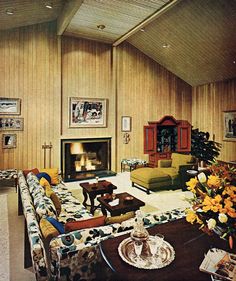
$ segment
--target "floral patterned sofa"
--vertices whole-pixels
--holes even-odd
[[[73,231],[66,234],[62,234],[52,239],[49,245],[46,244],[43,238],[39,224],[39,212],[45,214],[54,212],[54,208],[47,198],[43,203],[36,199],[38,196],[36,190],[41,188],[38,179],[33,173],[29,173],[25,179],[22,171],[18,171],[18,181],[19,187],[29,240],[32,263],[35,272],[36,280],[44,281],[45,280],[69,281],[90,280],[106,280],[109,274],[108,270],[102,264],[102,259],[99,250],[99,242],[103,240],[129,232],[133,227],[135,219],[133,218],[122,222],[93,228],[89,228]],[[71,218],[78,220],[86,219],[92,217],[88,211],[67,189],[61,182],[58,186],[53,187],[54,191],[60,199],[62,204],[62,210],[57,220],[64,222]],[[181,210],[176,209],[169,212],[145,214],[144,221],[144,225],[147,227],[177,219],[185,216],[185,212]]]

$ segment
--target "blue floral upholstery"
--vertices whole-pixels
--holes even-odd
[[[20,191],[24,214],[26,222],[29,240],[31,251],[32,262],[35,273],[36,279],[40,281],[48,280],[48,269],[45,250],[43,241],[40,229],[36,218],[36,214],[32,199],[30,194],[29,189],[22,171],[18,171],[18,177],[19,191]]]
[[[32,256],[33,264],[37,280],[44,280],[69,281],[79,281],[100,280],[99,276],[106,278],[109,274],[108,269],[102,266],[102,258],[100,254],[98,246],[100,241],[114,237],[129,232],[134,228],[135,217],[121,223],[117,223],[94,228],[89,228],[71,232],[66,234],[62,234],[51,240],[49,247],[49,261],[47,265],[45,250],[41,233],[38,222],[40,215],[49,215],[54,212],[51,202],[45,199],[44,191],[39,184],[37,177],[31,173],[27,175],[27,184],[23,172],[19,171],[18,175],[19,183],[23,206],[23,210],[27,224]],[[62,183],[52,188],[60,199],[62,207],[61,213],[56,219],[63,223],[69,220],[79,220],[93,217],[84,206],[75,198],[72,195]],[[145,215],[144,220],[145,227],[150,227],[156,224],[160,224],[186,216],[184,212],[176,209],[162,214],[157,212]],[[44,199],[44,203],[40,202]],[[40,213],[38,209],[40,205]]]

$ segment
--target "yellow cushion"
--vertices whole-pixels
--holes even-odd
[[[172,161],[172,167],[177,168],[175,169],[179,170],[179,166],[182,165],[186,165],[194,162],[193,156],[192,155],[188,155],[176,153],[172,153],[172,157],[171,155]]]
[[[173,160],[158,160],[158,167],[161,167],[166,168],[171,167],[172,161]]]
[[[175,168],[159,168],[161,172],[162,172],[168,175],[172,178],[174,177],[178,177],[179,175],[178,170]]]
[[[52,185],[56,185],[59,184],[58,168],[49,168],[47,169],[41,169],[40,172],[44,172],[49,174],[51,178],[51,183]]]
[[[43,237],[48,241],[46,242],[50,242],[51,239],[58,236],[60,234],[56,228],[47,220],[43,218],[41,218],[40,223],[40,227]]]
[[[56,209],[57,213],[58,217],[61,211],[61,202],[59,198],[55,192],[52,192],[50,197]]]
[[[167,181],[170,179],[168,175],[164,173],[158,168],[152,168],[146,167],[148,168],[143,168],[137,169],[131,172],[131,178],[140,180],[140,181],[148,183],[161,182]]]
[[[42,187],[44,188],[46,196],[50,198],[51,194],[53,191],[50,184],[49,183],[45,178],[41,178],[39,182]]]
[[[123,214],[119,216],[107,217],[105,221],[106,224],[120,223],[124,221],[134,217],[135,215],[136,214],[132,211],[133,212],[129,212],[125,214]]]

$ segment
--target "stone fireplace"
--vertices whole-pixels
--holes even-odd
[[[114,175],[117,174],[111,171],[111,138],[91,138],[87,139],[61,139],[61,162],[62,174],[64,181],[71,181],[89,179],[97,177],[95,176],[102,177]]]

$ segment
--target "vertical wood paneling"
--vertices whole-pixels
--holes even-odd
[[[221,153],[218,159],[225,161],[236,161],[236,142],[228,141],[223,141],[223,111],[232,110],[236,110],[236,79],[231,79],[233,80],[212,83],[201,86],[195,87],[193,89],[192,116],[192,123],[194,128],[198,128],[203,131],[209,131],[211,138],[215,137],[215,141],[220,142],[222,145]]]
[[[58,48],[56,32],[54,24],[43,24],[7,31],[2,31],[0,34],[1,39],[0,44],[0,74],[1,78],[0,87],[1,97],[9,97],[20,98],[22,102],[21,113],[20,117],[24,118],[24,131],[10,131],[17,134],[17,148],[13,149],[4,149],[0,146],[1,159],[0,164],[0,169],[13,168],[22,168],[43,167],[43,151],[41,147],[44,142],[48,143],[52,142],[53,147],[52,154],[52,165],[59,167],[59,157],[58,153],[60,129],[60,53]],[[1,131],[1,135],[6,132]]]
[[[116,143],[115,136],[115,127],[114,123],[115,117],[115,95],[113,86],[112,74],[111,47],[108,45],[82,39],[77,39],[68,37],[64,37],[62,40],[62,118],[62,138],[112,137],[112,168],[114,169],[115,165],[114,152]],[[69,128],[69,120],[68,118],[69,106],[68,102],[70,97],[99,98],[104,98],[108,100],[107,113],[107,128]]]
[[[223,144],[220,160],[235,160],[236,142],[222,142],[223,134],[222,111],[236,109],[236,81],[219,82],[193,88],[156,63],[132,46],[124,43],[113,50],[108,45],[86,40],[66,37],[57,38],[54,24],[42,24],[0,33],[0,88],[1,96],[18,98],[22,99],[21,117],[25,118],[24,131],[11,132],[17,134],[17,149],[0,149],[0,169],[11,168],[29,168],[43,166],[43,151],[41,147],[44,142],[53,144],[52,161],[53,166],[60,167],[60,138],[112,137],[112,169],[119,168],[120,160],[127,157],[138,157],[147,159],[143,152],[143,127],[149,121],[158,120],[165,115],[172,115],[177,119],[185,119],[202,130],[208,130],[215,139]],[[108,120],[106,128],[69,128],[68,121],[68,97],[77,97],[104,98],[108,99]],[[123,134],[121,130],[121,116],[132,116],[132,131],[130,135],[131,140],[128,145],[123,143]],[[0,132],[1,137],[4,132]]]
[[[148,121],[157,121],[165,115],[172,115],[178,119],[187,119],[191,124],[191,86],[181,80],[137,50],[129,44],[123,44],[117,48],[117,63],[118,67],[117,80],[117,90],[118,94],[117,107],[117,119],[118,123],[117,144],[118,155],[117,160],[118,164],[122,158],[131,157],[138,157],[147,159],[147,155],[143,154],[143,126],[147,125]],[[123,132],[121,132],[121,116],[132,116],[132,132],[129,132],[131,141],[127,144],[123,144]]]

